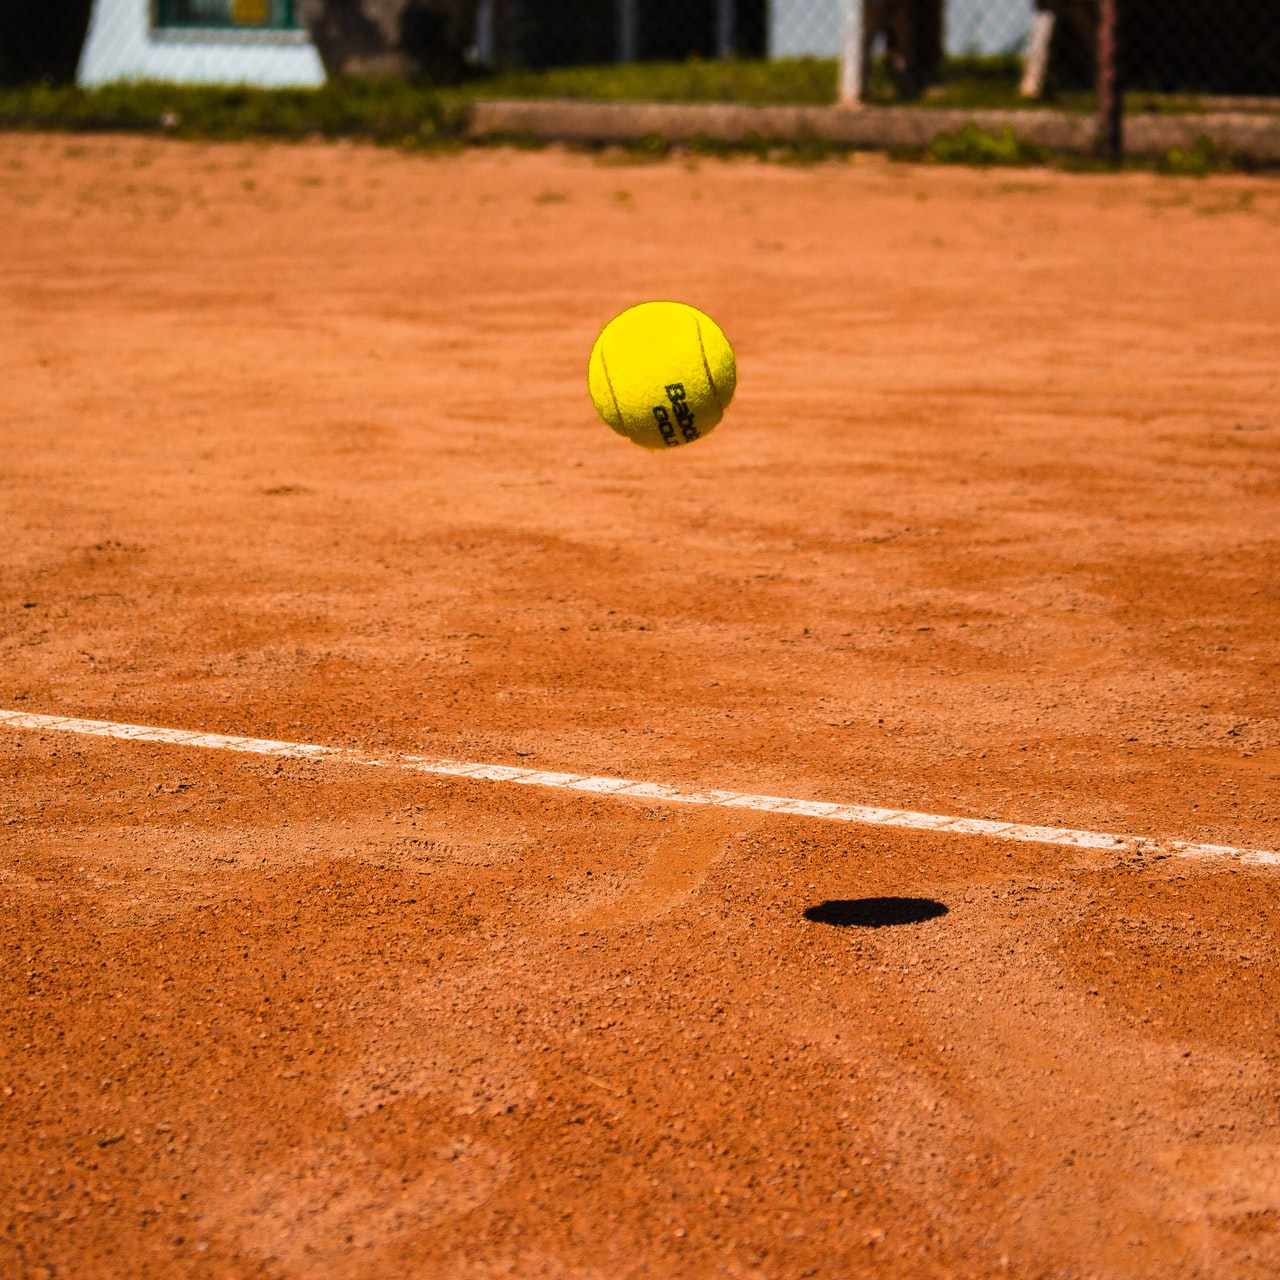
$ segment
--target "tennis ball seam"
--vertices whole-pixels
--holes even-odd
[[[698,339],[700,353],[710,389],[722,414],[725,407],[711,372],[705,349],[705,345],[703,337],[701,319],[695,315],[694,321]]]
[[[605,348],[606,344],[602,342],[600,346],[600,355],[601,367],[606,379],[614,405],[615,413],[621,428],[624,420],[618,399],[608,367]]]

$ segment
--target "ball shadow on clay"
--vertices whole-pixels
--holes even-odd
[[[879,928],[920,923],[947,914],[949,909],[944,903],[926,898],[893,897],[870,897],[850,900],[828,900],[806,909],[803,913],[805,919],[812,922],[839,927]]]

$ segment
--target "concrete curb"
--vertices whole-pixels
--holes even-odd
[[[734,104],[599,103],[570,100],[480,101],[473,107],[468,129],[471,137],[529,136],[549,140],[587,143],[632,142],[655,136],[675,143],[702,140],[735,143],[761,140],[775,143],[818,142],[860,148],[923,147],[939,135],[971,125],[993,133],[1009,129],[1023,142],[1056,151],[1087,152],[1093,148],[1097,128],[1092,117],[1049,110],[965,110],[889,107],[746,106]],[[1161,154],[1174,147],[1189,147],[1204,137],[1223,150],[1265,162],[1280,162],[1280,115],[1241,114],[1136,116],[1126,122],[1127,149],[1138,155]]]
[[[1268,164],[1280,163],[1280,114],[1223,113],[1207,115],[1147,115],[1130,117],[1125,127],[1127,149],[1136,155],[1162,154],[1175,147],[1193,147],[1200,139],[1206,139],[1222,151]]]

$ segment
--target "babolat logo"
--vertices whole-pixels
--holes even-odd
[[[700,437],[695,425],[694,415],[687,402],[687,394],[683,383],[673,383],[664,387],[670,406],[660,404],[653,407],[652,411],[665,444],[670,447],[681,442],[677,437],[677,426],[684,442],[692,442]]]

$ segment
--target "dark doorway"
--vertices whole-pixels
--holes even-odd
[[[39,4],[24,0],[0,0],[0,83],[13,84],[41,82],[66,83],[74,80],[88,25],[92,0],[44,0]]]

